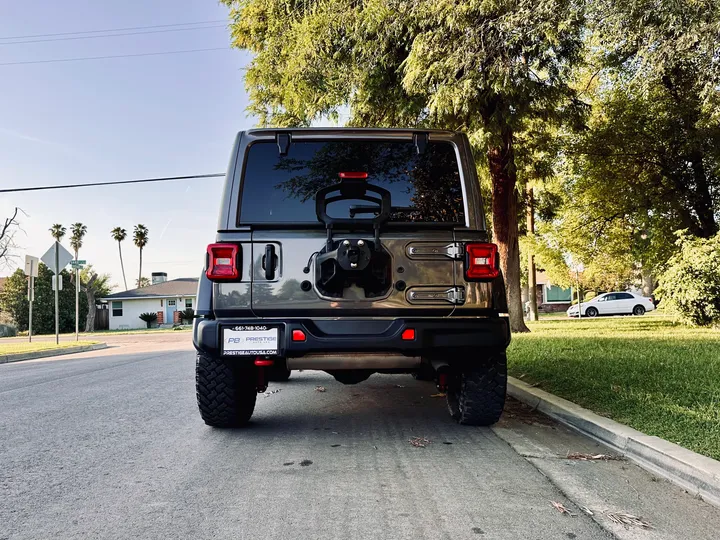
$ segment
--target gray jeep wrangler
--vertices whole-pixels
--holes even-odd
[[[488,241],[476,170],[467,137],[454,132],[393,129],[322,129],[268,129],[240,132],[236,138],[226,178],[215,243],[208,246],[204,271],[200,278],[193,339],[197,354],[196,377],[197,400],[202,419],[211,426],[230,427],[246,424],[253,413],[257,394],[266,390],[269,381],[287,380],[292,370],[324,370],[346,385],[362,382],[374,373],[414,373],[418,378],[433,379],[446,395],[450,415],[461,424],[489,425],[500,419],[506,395],[506,348],[511,340],[504,285],[499,269],[497,247]]]

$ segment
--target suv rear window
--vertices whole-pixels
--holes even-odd
[[[282,223],[318,223],[315,210],[315,194],[319,189],[338,183],[340,172],[368,172],[367,182],[390,191],[393,209],[391,222],[451,223],[465,224],[462,188],[458,164],[454,146],[446,142],[430,142],[424,153],[419,155],[415,144],[410,141],[385,141],[333,140],[329,141],[293,141],[286,156],[281,156],[275,141],[252,142],[246,154],[242,186],[240,222],[245,224]],[[328,208],[328,214],[337,218],[373,218],[373,211],[367,202],[349,201],[334,202]],[[355,215],[350,214],[354,207]]]

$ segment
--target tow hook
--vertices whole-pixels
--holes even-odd
[[[256,367],[257,378],[256,385],[256,389],[258,393],[264,393],[267,389],[267,384],[266,369],[271,367],[274,365],[274,361],[270,359],[265,359],[258,356],[253,363]]]

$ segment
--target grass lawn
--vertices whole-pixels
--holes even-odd
[[[36,342],[30,343],[13,341],[15,342],[0,342],[0,356],[5,355],[18,354],[57,349],[58,350],[72,347],[92,345],[98,343],[97,341],[84,341],[62,342],[58,345],[53,342]]]
[[[674,324],[671,319],[658,315],[647,315],[643,317],[624,317],[572,320],[549,320],[529,323],[532,333],[514,335],[508,354],[509,374],[541,388],[650,435],[658,436],[715,459],[720,459],[720,330],[696,329]]]

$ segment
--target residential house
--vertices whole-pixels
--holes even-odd
[[[180,322],[179,313],[188,308],[195,309],[198,283],[198,278],[181,278],[168,281],[165,273],[152,273],[152,285],[113,294],[101,299],[109,304],[109,330],[125,329],[146,328],[146,323],[138,317],[143,313],[158,313],[157,324],[172,324]]]
[[[541,271],[537,271],[536,276],[536,294],[538,309],[539,312],[553,313],[554,312],[564,312],[570,307],[573,293],[572,288],[563,288],[553,284],[545,273]]]

